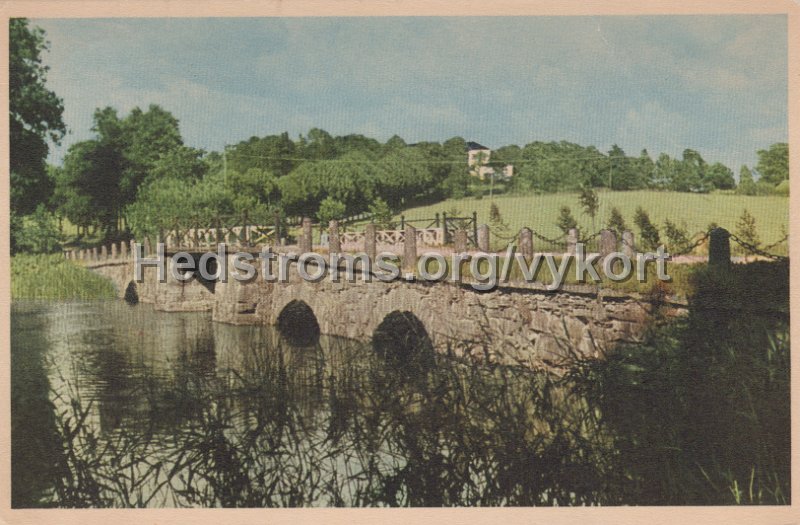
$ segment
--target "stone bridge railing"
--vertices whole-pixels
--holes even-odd
[[[445,232],[443,228],[424,228],[415,230],[416,240],[417,244],[423,246],[443,246],[445,243]],[[405,243],[406,230],[375,230],[375,241],[377,244],[390,245],[401,245]],[[355,247],[359,248],[365,244],[367,231],[363,231],[341,232],[341,245],[346,246]]]

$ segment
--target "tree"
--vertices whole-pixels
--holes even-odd
[[[173,227],[177,218],[183,221],[196,218],[199,223],[213,226],[216,218],[221,215],[228,215],[234,213],[234,198],[229,189],[226,188],[221,173],[207,174],[203,179],[182,179],[170,177],[151,180],[140,187],[136,201],[128,206],[126,213],[128,223],[135,236],[151,235]]]
[[[637,207],[634,218],[634,222],[639,230],[642,244],[650,250],[655,250],[660,244],[660,238],[658,229],[651,221],[647,212],[641,207]]]
[[[56,224],[55,217],[46,208],[44,204],[39,204],[34,212],[27,217],[27,223],[24,228],[20,228],[16,240],[16,250],[38,253],[52,253],[61,249],[61,235]]]
[[[614,144],[608,153],[609,165],[609,188],[617,190],[629,190],[638,188],[644,186],[640,182],[638,173],[634,165],[631,160],[635,161],[635,158],[629,159],[618,145]]]
[[[28,216],[25,224],[18,226],[18,233],[16,237],[16,249],[26,251],[37,253],[52,253],[61,249],[61,236],[55,222],[55,218],[52,213],[48,211],[43,203],[38,205],[34,213]]]
[[[504,240],[507,240],[510,236],[509,225],[503,219],[499,208],[496,203],[492,202],[490,206],[489,218],[491,230],[493,233],[492,240],[496,239],[500,242],[495,242],[491,243],[498,247],[502,247]]]
[[[368,210],[371,215],[373,222],[380,228],[388,228],[388,227],[392,221],[393,215],[391,210],[386,201],[379,197],[376,197],[369,207]]]
[[[153,179],[153,171],[161,157],[183,146],[177,119],[169,112],[152,103],[146,112],[136,106],[128,116],[121,120],[117,118],[116,111],[111,108],[106,108],[95,113],[95,124],[94,129],[98,134],[99,140],[113,144],[123,155],[125,163],[120,180],[120,197],[123,205],[133,202],[139,186]]]
[[[265,209],[271,206],[276,199],[278,186],[276,177],[266,170],[250,168],[244,174],[235,171],[229,172],[225,183],[236,203],[235,207],[237,211],[246,211],[250,208],[260,207]]]
[[[656,186],[655,176],[656,176],[655,164],[651,158],[647,150],[643,149],[640,153],[639,159],[637,161],[636,166],[639,173],[639,177],[642,187],[646,187],[650,188]]]
[[[679,250],[689,246],[689,237],[687,229],[683,226],[679,226],[668,219],[666,219],[664,225],[663,231],[668,240],[670,250]]]
[[[623,217],[618,208],[614,207],[611,210],[609,219],[607,223],[607,229],[611,230],[616,234],[617,238],[621,238],[623,232],[627,230],[627,226]]]
[[[346,210],[345,204],[331,197],[326,197],[320,204],[317,213],[317,217],[321,223],[321,224],[326,225],[330,220],[341,219],[344,217]]]
[[[731,169],[719,162],[716,162],[706,168],[703,181],[705,187],[718,189],[722,190],[733,189],[736,185],[733,173]]]
[[[96,140],[88,140],[71,145],[65,157],[63,168],[59,173],[56,193],[65,199],[59,203],[59,211],[74,224],[84,227],[99,226],[106,236],[116,231],[120,208],[120,191],[119,182],[120,170],[123,160],[120,152],[110,144]]]
[[[579,197],[579,201],[583,209],[584,213],[590,216],[592,223],[592,230],[595,231],[595,218],[599,208],[599,198],[596,192],[591,188],[585,185],[581,190]]]
[[[566,235],[570,229],[577,228],[577,221],[572,214],[571,209],[565,205],[560,208],[559,216],[556,224],[561,231]]]
[[[757,249],[761,243],[757,231],[755,218],[751,215],[747,209],[744,209],[737,222],[735,232],[737,237],[745,243]]]
[[[755,195],[757,191],[756,185],[751,170],[746,165],[742,165],[740,169],[739,182],[736,192],[744,195]]]
[[[26,19],[12,18],[9,23],[9,82],[10,136],[10,201],[12,213],[24,215],[33,212],[38,204],[47,200],[53,188],[50,180],[47,176],[45,161],[49,151],[47,139],[57,144],[67,131],[62,119],[63,109],[62,100],[45,86],[48,67],[42,64],[42,55],[48,48],[44,31],[37,27],[30,27]]]
[[[776,185],[789,178],[788,143],[774,143],[768,150],[758,150],[758,162],[756,166],[756,170],[760,175],[760,179],[772,185]]]
[[[677,168],[673,173],[673,177],[668,188],[675,191],[692,192],[705,192],[709,190],[704,183],[706,164],[699,153],[692,149],[685,149],[683,153],[683,160],[677,164]]]

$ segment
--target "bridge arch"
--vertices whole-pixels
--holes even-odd
[[[373,348],[377,354],[389,360],[399,364],[414,363],[425,363],[432,359],[434,349],[432,340],[424,324],[413,312],[405,310],[395,310],[386,315],[374,331],[372,339]]]
[[[130,280],[124,290],[123,295],[123,300],[130,305],[135,305],[139,303],[139,291],[136,283],[134,280]]]
[[[311,308],[305,301],[296,299],[288,302],[282,309],[277,318],[277,324],[279,332],[291,343],[301,346],[307,346],[313,344],[318,340],[320,333],[320,327],[316,316]]]

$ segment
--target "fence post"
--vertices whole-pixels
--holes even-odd
[[[329,220],[329,253],[332,254],[336,253],[337,254],[341,253],[341,244],[339,232],[339,224],[337,220]]]
[[[567,248],[566,252],[572,254],[576,253],[576,245],[578,241],[578,231],[575,227],[568,230],[567,243]]]
[[[524,227],[520,230],[519,237],[519,247],[520,251],[525,259],[529,261],[533,259],[533,240],[532,229]]]
[[[122,259],[126,259],[127,257],[127,243],[121,240],[120,245],[120,258]]]
[[[405,219],[404,215],[401,215],[400,231],[401,230],[405,230]]]
[[[635,256],[634,251],[634,234],[629,230],[625,230],[622,234],[622,250],[625,255],[633,261]]]
[[[709,233],[710,240],[709,249],[709,265],[718,268],[725,269],[729,268],[731,263],[730,234],[726,229],[717,227]]]
[[[374,263],[376,256],[376,226],[374,223],[370,223],[365,226],[364,239],[365,246],[364,247],[365,252],[370,260],[370,261]]]
[[[407,224],[405,228],[403,266],[404,269],[409,269],[413,270],[416,266],[417,258],[416,233],[416,229],[413,225]]]
[[[473,211],[472,215],[473,233],[473,237],[475,240],[476,244],[478,244],[478,231],[477,216],[477,212]],[[482,251],[488,251],[488,242],[487,243],[487,249]],[[488,236],[487,235],[487,240],[488,240]]]
[[[458,254],[464,253],[467,251],[467,247],[468,239],[466,230],[462,229],[459,229],[454,232],[454,252]]]
[[[442,215],[443,238],[443,244],[448,244],[450,240],[449,237],[448,229],[447,224],[447,216],[446,212],[443,212]]]
[[[92,261],[97,261],[98,259],[98,251],[97,247],[93,247],[92,250]]]
[[[117,259],[118,254],[117,253],[117,245],[116,243],[112,243],[111,246],[111,259]]]
[[[250,246],[250,237],[248,229],[248,215],[246,211],[243,214],[243,224],[244,246]]]
[[[275,211],[274,215],[275,231],[275,245],[279,244],[279,241],[281,237],[280,220],[280,213],[279,211]]]
[[[600,236],[599,251],[601,258],[605,258],[612,253],[617,251],[617,241],[615,232],[607,229],[600,230]]]
[[[489,252],[490,246],[490,236],[489,225],[483,224],[477,229],[476,234],[476,240],[477,246],[479,250],[485,252]]]
[[[302,233],[300,241],[300,250],[301,254],[311,252],[313,248],[312,239],[312,222],[310,218],[304,217],[302,220]]]
[[[151,254],[152,252],[149,237],[145,237],[143,244],[143,256],[146,256]]]
[[[104,245],[102,245],[100,251],[100,256],[101,260],[106,260],[108,257],[108,251],[106,246]]]
[[[440,216],[438,212],[435,215],[435,226],[436,228],[440,228]]]

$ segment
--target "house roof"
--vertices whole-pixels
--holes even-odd
[[[478,150],[488,150],[491,148],[488,148],[476,142],[470,141],[466,143],[466,145],[467,151]]]

